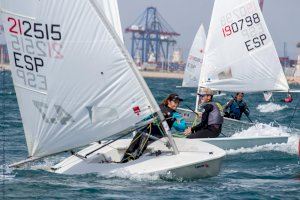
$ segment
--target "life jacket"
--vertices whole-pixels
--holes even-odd
[[[163,104],[162,105],[161,103],[160,108],[168,124],[169,128],[171,128],[176,120],[177,119],[173,118],[174,111],[175,113],[176,111]]]
[[[245,109],[245,105],[243,101],[237,102],[237,100],[234,100],[232,104],[230,106],[230,116],[231,116],[235,119],[240,119],[242,114],[245,111],[242,109]]]
[[[217,106],[220,112],[222,117],[224,116],[224,109],[222,105],[218,102],[215,102],[215,103]]]
[[[214,102],[207,102],[209,103],[202,104],[201,107],[203,107],[205,105],[209,104],[213,106],[213,110],[209,113],[208,120],[208,125],[210,125],[219,124],[217,125],[223,124],[224,119],[223,118],[222,113],[221,115],[221,111],[217,104]]]

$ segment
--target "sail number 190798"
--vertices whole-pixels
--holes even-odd
[[[226,37],[227,37],[242,30],[246,27],[250,27],[254,25],[255,24],[259,23],[260,21],[259,15],[256,13],[252,14],[254,15],[248,16],[230,24],[222,28],[223,36]]]

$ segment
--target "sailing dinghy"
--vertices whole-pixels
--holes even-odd
[[[272,39],[259,6],[257,0],[215,0],[211,21],[205,48],[205,52],[201,69],[199,84],[199,88],[206,87],[216,91],[241,92],[242,91],[246,93],[255,92],[273,91],[280,92],[289,92],[289,87],[286,78],[284,74]],[[289,138],[285,136],[271,137],[264,138],[256,137],[242,138],[240,141],[236,138],[224,138],[206,139],[202,141],[210,142],[222,148],[240,148],[246,146],[248,147],[270,143],[286,143]],[[179,110],[190,121],[194,120],[195,115],[192,111],[184,109]],[[241,121],[225,118],[225,124],[229,122],[247,123]],[[253,126],[253,123],[248,124]]]
[[[169,128],[156,102],[149,89],[124,46],[120,36],[113,27],[113,22],[107,17],[107,13],[115,14],[114,10],[106,13],[104,9],[117,9],[109,4],[112,0],[106,1],[108,6],[104,7],[101,0],[83,0],[79,1],[63,0],[42,1],[30,0],[26,1],[10,0],[1,0],[1,10],[11,63],[11,70],[15,89],[22,119],[29,155],[29,159],[10,165],[16,167],[26,163],[56,154],[72,150],[73,155],[52,168],[51,172],[70,174],[99,173],[109,174],[123,172],[127,174],[137,174],[170,173],[176,177],[192,179],[218,175],[222,159],[225,155],[224,150],[207,143],[185,139],[173,139],[170,133]],[[148,125],[154,120],[158,120],[165,137],[151,144],[139,159],[125,163],[120,163],[120,159],[130,141],[123,139],[101,145],[99,141],[119,135],[124,135]],[[93,142],[97,143],[76,153],[74,149],[88,145]]]
[[[203,24],[201,24],[199,28],[195,37],[189,53],[185,69],[182,85],[182,87],[193,87],[197,88],[198,86],[200,75],[201,68],[203,61],[204,50],[205,46],[206,38],[205,30]]]

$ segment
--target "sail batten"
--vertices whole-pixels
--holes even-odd
[[[288,91],[289,87],[284,74],[272,39],[265,22],[257,1],[255,0],[227,0],[229,1],[216,0],[214,6],[207,39],[203,63],[201,70],[199,85],[201,87],[208,87],[215,90],[235,92],[241,91],[246,92],[279,91]]]
[[[159,109],[149,89],[127,54],[120,35],[107,14],[108,13],[114,14],[114,10],[106,12],[108,8],[115,9],[115,6],[101,7],[102,3],[117,2],[109,0],[78,1],[64,0],[42,1],[31,0],[24,2],[16,0],[1,0],[2,7],[10,12],[1,13],[11,62],[11,70],[23,124],[29,155],[33,157],[42,157],[86,145],[121,132],[135,125]],[[31,18],[24,18],[10,13],[19,13],[22,17],[30,14]]]
[[[44,95],[48,95],[47,94],[46,92],[42,92],[37,90],[35,90],[31,88],[25,87],[21,85],[17,84],[16,84],[13,86],[18,87],[22,89],[34,92]]]

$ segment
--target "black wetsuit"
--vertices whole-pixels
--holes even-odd
[[[121,161],[123,163],[127,162],[130,160],[134,160],[140,157],[146,149],[148,145],[155,141],[154,140],[150,138],[146,134],[148,134],[157,138],[162,138],[163,136],[161,132],[162,128],[163,127],[160,128],[158,124],[151,123],[150,125],[137,132],[126,151]],[[173,119],[172,116],[175,111],[171,109],[163,104],[161,104],[160,107],[161,110],[170,128],[171,128],[176,119]],[[144,134],[142,133],[147,133],[145,134]]]
[[[214,138],[219,136],[221,132],[222,128],[223,118],[220,113],[220,111],[215,110],[216,114],[215,118],[217,118],[211,122],[209,122],[209,119],[211,114],[214,110],[214,109],[218,109],[217,106],[212,104],[213,103],[208,103],[201,107],[204,109],[204,112],[202,113],[201,122],[197,125],[191,128],[192,133],[186,137],[191,139],[196,138]]]

